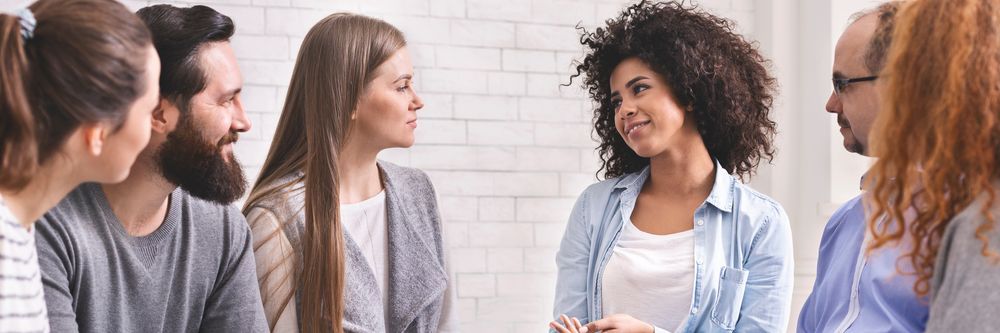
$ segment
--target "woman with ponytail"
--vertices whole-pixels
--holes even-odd
[[[145,147],[150,135],[150,116],[158,101],[159,59],[146,26],[124,6],[116,2],[97,0],[41,0],[16,14],[0,14],[0,332],[47,332],[49,328],[41,278],[36,255],[33,223],[73,189],[84,182],[119,182],[126,178],[137,155]]]
[[[904,242],[913,242],[911,250],[902,257],[913,268],[899,273],[916,275],[914,289],[918,295],[931,297],[927,332],[995,332],[1000,323],[996,308],[1000,303],[1000,229],[997,225],[1000,209],[997,191],[1000,186],[1000,28],[1000,2],[984,0],[921,0],[906,3],[899,13],[887,62],[883,107],[874,125],[872,147],[879,158],[869,174],[874,183],[873,210],[869,223],[874,249]],[[885,225],[876,222],[887,216]]]
[[[333,14],[320,21],[309,31],[301,47],[271,149],[243,211],[253,230],[255,254],[262,297],[272,332],[434,332],[451,330],[454,322],[451,307],[453,300],[443,248],[441,225],[433,187],[424,172],[376,160],[383,149],[412,146],[418,111],[424,105],[412,88],[413,68],[403,35],[398,29],[380,20],[354,14]]]

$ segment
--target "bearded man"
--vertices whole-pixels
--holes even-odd
[[[165,5],[146,7],[137,13],[149,27],[162,62],[160,104],[152,111],[151,139],[124,182],[117,184],[85,184],[76,189],[38,222],[36,238],[51,329],[57,332],[268,332],[259,293],[250,231],[241,212],[231,203],[242,196],[246,187],[243,171],[233,153],[233,145],[251,126],[241,104],[242,79],[229,38],[235,33],[232,19],[204,6],[181,8]]]

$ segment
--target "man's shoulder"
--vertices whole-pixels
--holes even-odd
[[[843,255],[849,253],[856,253],[860,247],[863,241],[867,224],[863,198],[859,195],[849,200],[843,204],[832,214],[825,227],[821,237],[819,248],[820,256],[834,256]]]
[[[105,218],[106,199],[98,184],[86,183],[79,186],[66,195],[59,203],[44,214],[35,225],[37,229],[45,231],[53,229],[73,229],[73,233],[84,232],[96,225],[93,221]]]
[[[825,226],[826,232],[840,230],[847,226],[854,226],[866,224],[866,218],[863,195],[859,195],[850,199],[836,209]]]

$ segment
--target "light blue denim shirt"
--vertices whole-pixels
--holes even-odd
[[[695,212],[693,221],[695,242],[694,256],[695,274],[691,304],[682,332],[784,332],[787,327],[793,283],[793,255],[791,231],[787,215],[778,203],[738,182],[717,162],[715,182],[709,196]],[[602,318],[602,275],[625,223],[631,216],[639,193],[649,175],[649,166],[641,171],[588,186],[576,202],[557,254],[558,273],[555,298],[554,318],[564,313],[585,323]],[[656,332],[665,332],[671,328],[656,328]]]

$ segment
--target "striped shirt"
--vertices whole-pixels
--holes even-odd
[[[0,333],[27,332],[49,332],[49,326],[39,267],[37,259],[34,232],[24,228],[0,197]]]

